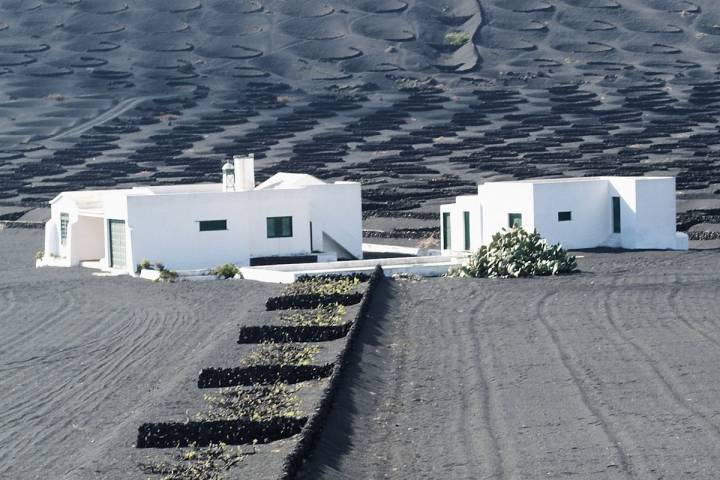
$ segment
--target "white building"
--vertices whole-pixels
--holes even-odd
[[[237,157],[223,167],[223,183],[173,186],[137,187],[130,189],[63,192],[51,201],[51,218],[45,225],[45,247],[42,265],[72,266],[84,261],[95,261],[100,268],[132,274],[140,261],[162,262],[167,268],[177,270],[207,269],[229,262],[246,266],[273,257],[293,257],[306,261],[314,256],[324,259],[362,259],[361,189],[357,182],[327,183],[306,174],[279,173],[255,187],[253,156]]]
[[[457,197],[455,203],[441,206],[441,248],[445,251],[471,251],[490,243],[493,235],[508,227],[520,226],[529,231],[535,230],[551,243],[560,243],[567,249],[606,247],[633,249],[673,249],[684,250],[688,248],[687,234],[676,232],[676,204],[675,181],[674,177],[588,177],[495,182],[479,185],[477,194]]]

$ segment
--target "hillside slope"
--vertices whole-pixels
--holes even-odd
[[[216,181],[221,160],[234,153],[256,152],[262,177],[278,168],[312,173],[327,178],[363,179],[368,210],[388,213],[418,209],[422,203],[469,191],[483,178],[579,174],[637,174],[657,172],[677,175],[680,188],[691,191],[686,209],[720,209],[715,192],[719,183],[717,122],[720,97],[717,55],[720,50],[720,6],[709,0],[547,0],[121,0],[0,0],[0,196],[7,202],[40,203],[62,190],[148,183]]]

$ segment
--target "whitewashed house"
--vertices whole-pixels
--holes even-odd
[[[358,182],[328,183],[306,174],[278,173],[256,187],[254,175],[254,160],[252,156],[238,157],[223,166],[223,182],[216,184],[135,187],[130,189],[63,192],[51,201],[51,219],[46,223],[44,256],[40,265],[73,266],[85,262],[93,262],[102,269],[133,274],[140,261],[161,262],[169,269],[186,270],[211,268],[228,262],[244,266],[272,261],[282,256],[284,262],[362,258],[361,188]]]
[[[520,226],[529,231],[535,231],[552,243],[559,243],[570,249],[605,247],[633,249],[669,249],[686,250],[688,246],[688,235],[676,231],[676,202],[675,181],[674,177],[588,177],[494,182],[479,185],[477,194],[456,197],[456,203],[441,205],[441,248],[445,251],[471,251],[490,243],[493,235],[508,227]]]

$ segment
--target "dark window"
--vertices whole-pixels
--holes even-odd
[[[558,221],[560,222],[571,221],[572,219],[572,212],[570,211],[560,211],[562,212],[558,212]]]
[[[620,197],[614,196],[612,198],[613,220],[613,233],[621,233],[621,216],[620,201]]]
[[[451,249],[451,240],[450,238],[451,234],[451,230],[450,213],[445,211],[442,215],[443,240],[443,249]]]
[[[206,231],[216,231],[227,230],[227,220],[206,220],[204,221],[199,221],[199,231],[203,232]]]
[[[69,220],[69,214],[65,213],[60,213],[60,240],[62,245],[65,245],[67,240],[67,236]]]
[[[267,217],[267,238],[284,238],[293,236],[292,223],[292,216],[286,216],[284,217]]]
[[[464,248],[466,251],[470,250],[470,212],[465,211],[464,214]]]
[[[518,228],[522,227],[522,214],[516,213],[510,213],[508,216],[508,224],[509,228]]]

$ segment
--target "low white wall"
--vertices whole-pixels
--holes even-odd
[[[439,276],[447,273],[449,269],[460,265],[465,257],[441,256],[428,257],[384,259],[356,261],[344,261],[321,264],[311,264],[281,265],[265,267],[245,267],[240,270],[244,279],[273,283],[291,283],[301,276],[306,275],[322,275],[364,273],[371,273],[378,264],[382,266],[386,275],[401,274],[410,274],[422,276]]]

